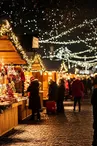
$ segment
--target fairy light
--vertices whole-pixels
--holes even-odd
[[[88,21],[86,20],[81,24],[80,24],[77,26],[75,26],[64,32],[63,32],[60,34],[56,36],[50,38],[46,40],[41,40],[41,37],[39,43],[44,43],[51,42],[51,40],[57,39],[63,36],[64,35],[68,35],[69,34],[76,29],[84,27],[89,24],[97,21],[97,18],[93,19],[92,19]],[[60,43],[62,43],[61,41]]]
[[[67,72],[68,70],[66,65],[64,61],[62,61],[60,69],[60,72],[64,71]]]
[[[90,41],[95,42],[97,39],[96,29],[93,23],[97,21],[97,18],[89,20],[88,21],[86,20],[81,24],[75,27],[75,26],[64,32],[63,32],[56,36],[50,37],[50,38],[45,40],[41,39],[39,42],[41,43],[39,44],[47,44],[62,45],[66,45],[64,46],[70,45],[83,43],[85,46],[89,48],[89,49],[82,51],[78,52],[74,52],[74,53],[70,50],[68,48],[66,52],[66,47],[60,47],[54,51],[53,56],[52,54],[52,59],[55,58],[58,60],[63,60],[72,64],[75,64],[77,67],[77,65],[83,67],[87,66],[87,68],[93,67],[91,66],[97,63],[94,62],[97,62],[97,54],[96,56],[97,47],[95,46],[90,45]],[[77,40],[60,41],[58,39],[64,36],[69,35],[73,32],[74,34],[74,30],[79,29],[85,27],[85,26],[89,26],[89,28],[94,30],[93,32],[87,35],[88,37],[84,36],[86,37],[83,39],[82,39],[78,36],[77,35]],[[50,58],[50,57],[46,52],[46,49],[44,50],[45,56],[42,56],[46,58]],[[86,52],[87,54],[88,52],[88,56],[84,57]],[[90,37],[92,38],[89,38],[91,34],[95,35]],[[86,62],[85,60],[86,57]],[[77,59],[78,61],[75,60]],[[92,56],[91,54],[92,52]],[[73,59],[74,57],[74,61]]]
[[[35,54],[34,59],[30,59],[29,62],[29,64],[27,68],[28,71],[33,70],[32,65],[36,63],[39,63],[41,67],[41,70],[39,71],[45,71],[46,69],[41,58],[41,55],[37,54]]]

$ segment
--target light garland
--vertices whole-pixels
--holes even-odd
[[[29,62],[30,60],[29,66],[27,68],[28,72],[29,70],[33,70],[32,65],[36,63],[34,62],[38,62],[39,63],[41,67],[41,71],[45,71],[46,69],[44,65],[42,59],[41,61],[41,56],[40,55],[36,53],[34,57],[34,59],[30,59]],[[36,71],[36,70],[35,69],[35,71]]]
[[[67,31],[63,32],[60,34],[56,36],[50,38],[46,40],[41,40],[41,37],[39,43],[46,43],[51,42],[51,40],[57,39],[63,36],[64,35],[68,35],[69,34],[74,30],[78,28],[81,28],[87,25],[88,24],[92,24],[92,23],[97,21],[97,18],[93,19],[92,19],[88,21],[86,20],[81,24],[77,26],[75,26],[72,28],[71,28]],[[62,43],[62,42],[61,41],[61,43]]]
[[[86,20],[81,24],[76,27],[74,27],[70,29],[67,31],[63,32],[60,34],[56,36],[50,38],[46,40],[41,40],[38,42],[45,44],[50,44],[67,45],[78,44],[83,43],[86,47],[90,48],[88,49],[83,51],[77,52],[72,53],[69,49],[66,51],[65,47],[61,47],[55,50],[52,56],[52,60],[54,58],[61,60],[66,60],[64,61],[71,63],[72,65],[72,63],[79,66],[83,67],[87,66],[87,68],[93,67],[91,66],[97,63],[94,62],[97,62],[97,54],[96,56],[97,47],[92,46],[89,44],[88,43],[92,41],[94,41],[94,43],[97,39],[96,30],[94,25],[92,24],[97,21],[97,18],[94,19],[92,19],[88,21]],[[74,30],[78,28],[81,28],[87,25],[91,25],[94,30],[93,34],[95,35],[91,37],[92,38],[87,37],[84,39],[82,39],[78,36],[77,35],[78,40],[68,40],[67,42],[65,41],[61,42],[57,40],[58,38],[60,38],[64,35],[68,35],[69,34]],[[47,54],[45,49],[45,56],[43,57],[48,58],[50,58],[50,56],[48,56],[46,57]],[[72,60],[72,58],[77,59],[84,60],[82,61]],[[91,53],[93,52],[96,54],[92,56],[91,56],[90,52]],[[87,57],[85,53],[88,53],[88,55]],[[56,41],[52,41],[55,40],[56,38]],[[79,56],[80,55],[82,56]],[[93,60],[90,60],[91,59]]]
[[[84,55],[85,56],[79,56],[74,54],[76,53],[72,53],[69,49],[65,47],[66,48],[62,47],[58,49],[57,49],[52,57],[52,59],[56,57],[57,57],[57,61],[58,59],[61,60],[66,60],[64,61],[69,62],[82,67],[88,66],[86,67],[88,68],[92,67],[93,64],[94,66],[93,62],[97,61],[97,54],[96,56],[92,56],[88,57]],[[78,60],[75,61],[70,58],[79,59],[84,60],[82,61],[76,61]],[[50,58],[50,56],[45,56],[42,58]],[[93,60],[85,61],[88,59],[92,59]]]
[[[62,61],[60,69],[60,72],[64,71],[65,72],[69,71],[68,70],[66,65],[64,61]]]

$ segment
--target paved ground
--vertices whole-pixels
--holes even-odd
[[[33,122],[30,120],[29,119],[20,124],[9,134],[0,138],[0,146],[91,146],[92,140],[93,131],[92,126],[92,108],[89,102],[84,102],[82,106],[82,110],[80,113],[76,111],[77,112],[73,112],[73,102],[65,102],[65,115],[48,115],[44,112],[45,113],[41,113],[42,119],[42,121],[40,122]]]

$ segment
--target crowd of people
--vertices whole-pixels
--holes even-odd
[[[81,109],[81,100],[85,98],[86,95],[87,97],[88,91],[91,96],[91,103],[93,107],[93,127],[94,131],[93,140],[93,146],[97,146],[97,96],[97,77],[89,79],[86,80],[86,79],[83,80],[79,78],[75,78],[71,80],[66,80],[62,78],[60,79],[59,80],[57,84],[54,80],[50,79],[48,89],[48,100],[56,102],[57,108],[56,114],[63,113],[64,115],[64,107],[63,102],[68,93],[68,95],[72,100],[73,98],[74,104],[73,109],[74,113],[76,110],[76,106],[78,102],[78,110],[80,113]],[[29,94],[29,109],[33,110],[32,111],[32,115],[31,119],[34,120],[35,120],[35,115],[37,116],[37,120],[39,120],[41,119],[40,112],[41,107],[39,93],[39,83],[38,79],[31,78],[31,81],[28,87],[27,91]],[[68,92],[66,91],[68,90]]]
[[[64,110],[63,106],[63,102],[65,99],[65,97],[67,101],[67,95],[70,100],[71,97],[71,100],[74,100],[74,112],[76,108],[76,104],[78,103],[79,107],[79,113],[81,109],[81,100],[84,96],[84,94],[85,90],[84,85],[81,79],[77,78],[72,80],[71,83],[68,79],[66,82],[66,80],[62,78],[61,80],[60,78],[58,83],[57,83],[51,79],[49,83],[48,95],[49,99],[49,100],[54,101],[57,103],[57,113],[63,112]]]

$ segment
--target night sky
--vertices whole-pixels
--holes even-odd
[[[80,39],[82,40],[86,40],[86,38],[94,38],[90,41],[86,41],[78,43],[69,44],[63,43],[64,44],[46,43],[42,43],[40,42],[40,47],[38,51],[43,55],[41,56],[47,56],[51,53],[53,54],[55,50],[61,47],[67,48],[73,52],[77,52],[82,51],[89,49],[89,45],[91,47],[95,47],[96,45],[96,38],[95,40],[93,39],[97,37],[96,33],[97,27],[97,21],[92,21],[94,22],[86,23],[97,18],[97,0],[11,0],[13,1],[7,0],[1,0],[0,3],[0,14],[1,20],[4,19],[8,19],[13,29],[13,30],[18,37],[22,45],[26,51],[32,51],[32,37],[34,36],[38,37],[40,41],[46,40],[59,35],[62,36],[55,39],[50,40],[54,40],[56,42],[62,42],[75,41]],[[85,24],[85,26],[80,28],[77,26],[81,24]],[[68,31],[67,35],[60,35],[63,32],[65,32]],[[94,54],[95,56],[97,51],[93,52],[92,52],[90,56]],[[81,56],[89,55],[89,52]],[[73,31],[69,30],[72,28],[74,29]],[[75,27],[77,28],[75,30],[74,27]]]

